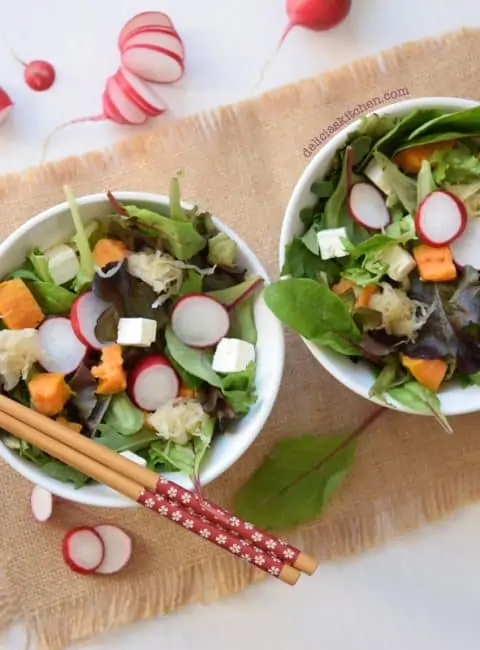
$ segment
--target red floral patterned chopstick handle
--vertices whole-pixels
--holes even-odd
[[[271,556],[280,558],[284,563],[294,566],[301,554],[300,550],[294,547],[247,522],[243,521],[234,514],[212,503],[205,499],[201,499],[198,495],[160,476],[156,486],[156,492],[166,498],[175,500],[190,508],[199,515],[216,522],[236,536],[249,542],[256,547],[263,550]]]
[[[292,585],[297,581],[299,575],[298,571],[286,563],[251,545],[248,541],[240,539],[229,532],[218,527],[204,516],[200,516],[184,501],[182,505],[173,499],[177,496],[173,494],[166,496],[143,489],[137,500],[140,504],[151,510],[156,512],[188,530],[226,550],[262,570],[268,574]]]

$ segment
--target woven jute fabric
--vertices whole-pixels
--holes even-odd
[[[238,232],[265,264],[272,278],[278,277],[278,240],[285,207],[294,185],[308,161],[308,156],[345,123],[362,112],[401,99],[423,96],[458,96],[480,100],[480,30],[466,29],[434,39],[407,44],[333,72],[273,91],[256,98],[172,123],[121,142],[112,149],[67,159],[0,178],[0,236],[5,236],[39,211],[64,200],[62,185],[69,183],[77,196],[107,190],[142,190],[166,194],[171,176],[183,169],[182,194],[185,200],[200,203]],[[167,613],[193,602],[211,602],[244,589],[251,583],[265,579],[263,573],[144,509],[106,510],[81,507],[70,503],[58,503],[52,521],[40,526],[32,519],[29,501],[31,485],[5,465],[0,465],[0,629],[19,619],[25,621],[40,650],[60,650],[74,641],[91,637],[121,625]],[[322,561],[358,553],[438,518],[480,498],[480,443],[477,414],[450,419],[455,433],[447,436],[431,418],[387,412],[361,436],[352,472],[318,520],[285,533],[285,537]],[[264,431],[244,456],[206,490],[208,498],[231,508],[233,495],[260,464],[275,442],[287,436],[339,432],[351,429],[373,410],[372,404],[348,391],[320,367],[297,336],[287,332],[285,372],[278,399]],[[114,521],[131,533],[135,544],[133,560],[123,572],[110,578],[75,576],[63,563],[60,550],[61,537],[73,525]],[[278,582],[278,590],[290,588]]]

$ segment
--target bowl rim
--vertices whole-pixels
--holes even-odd
[[[360,124],[362,119],[371,115],[400,114],[416,108],[443,107],[447,110],[458,110],[480,106],[480,101],[474,99],[449,96],[426,96],[399,100],[364,113],[360,116],[335,133],[327,142],[320,147],[310,159],[298,178],[291,193],[284,213],[277,252],[280,274],[285,260],[285,246],[292,240],[288,232],[298,217],[299,210],[301,209],[300,198],[313,179],[318,177],[316,170],[325,160],[332,156],[338,147],[342,145],[350,133],[356,130]],[[337,364],[334,360],[339,356],[332,352],[332,360],[324,350],[309,341],[305,337],[298,335],[317,362],[336,380],[354,393],[375,404],[408,414],[433,416],[429,413],[420,413],[406,407],[399,403],[391,404],[372,396],[347,374],[338,370]],[[442,409],[442,413],[446,416],[453,416],[473,413],[480,410],[480,400],[477,406],[469,405],[467,400],[463,400],[455,409],[450,408]]]
[[[139,504],[112,490],[103,495],[89,493],[82,496],[82,489],[75,489],[73,484],[63,483],[43,473],[41,469],[22,459],[0,439],[0,458],[21,475],[32,483],[43,487],[58,497],[81,505],[110,508],[139,508]],[[227,460],[215,471],[206,471],[201,478],[201,485],[205,486],[221,476],[239,460],[260,435],[274,407],[282,381],[285,361],[285,335],[281,322],[270,312],[272,317],[269,326],[269,336],[275,338],[276,352],[274,365],[269,373],[268,387],[256,417],[254,432],[239,445],[234,453],[229,454]],[[0,242],[0,257],[6,254],[12,245],[22,239],[28,232],[69,209],[69,205],[66,200],[42,211],[30,218]],[[266,285],[272,282],[263,264],[244,239],[217,217],[212,214],[212,220],[217,227],[238,243],[241,252],[248,260],[248,266],[256,267],[254,272],[263,277]],[[164,207],[169,206],[169,196],[162,194],[131,190],[114,190],[114,195],[121,202],[151,203]],[[106,202],[106,192],[99,192],[75,197],[79,207]],[[188,210],[194,207],[192,203],[182,200],[180,205]]]

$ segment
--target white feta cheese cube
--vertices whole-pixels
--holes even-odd
[[[243,371],[250,362],[255,360],[255,348],[253,344],[239,339],[229,338],[223,338],[217,345],[214,356],[212,366],[214,371],[220,373],[230,373]]]
[[[62,244],[51,248],[44,253],[47,260],[48,269],[54,283],[58,285],[62,285],[74,279],[78,273],[80,267],[78,258],[74,250],[68,245]]]
[[[342,257],[348,255],[341,240],[343,238],[347,239],[347,235],[345,227],[336,228],[319,231],[317,234],[317,240],[321,258],[324,260]]]
[[[381,166],[373,159],[365,168],[364,173],[372,182],[379,189],[385,194],[390,194],[391,188],[387,180],[384,172]]]
[[[148,347],[153,344],[156,338],[157,328],[157,322],[152,319],[129,317],[119,319],[117,334],[117,343],[121,345],[141,347]]]
[[[385,249],[381,254],[381,261],[388,265],[387,275],[392,279],[399,282],[404,280],[416,266],[415,260],[411,254],[399,245],[393,245]]]
[[[128,450],[122,452],[119,454],[131,461],[141,466],[146,467],[147,463],[145,459],[138,455]]]

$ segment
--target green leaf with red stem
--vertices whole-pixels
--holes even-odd
[[[236,494],[234,508],[236,513],[241,517],[261,528],[269,530],[279,530],[298,525],[317,518],[347,476],[354,460],[357,439],[386,409],[380,408],[373,411],[351,434],[337,435],[304,435],[299,437],[283,439],[276,444],[263,463]]]

